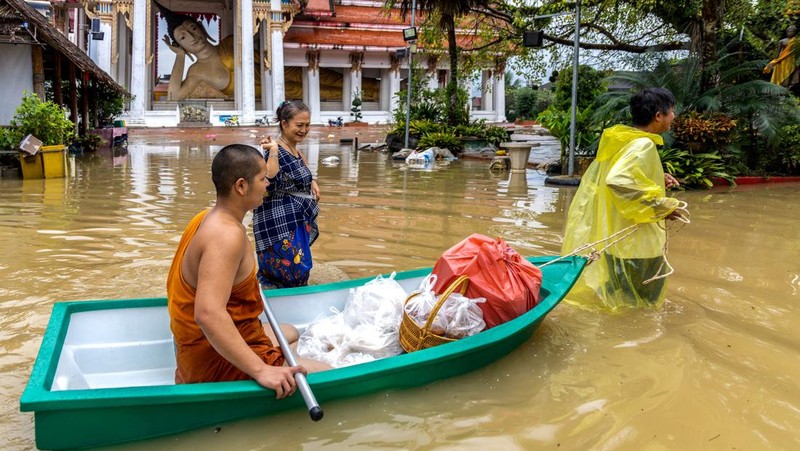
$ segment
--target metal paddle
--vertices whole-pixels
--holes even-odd
[[[277,320],[274,315],[264,294],[263,288],[259,284],[259,289],[268,321],[274,332],[277,338],[286,360],[290,366],[298,366],[297,362],[287,340],[284,335]],[[319,421],[323,416],[323,411],[317,402],[313,394],[304,374],[300,372],[294,374],[297,385],[302,396],[309,411],[310,418],[314,421]]]

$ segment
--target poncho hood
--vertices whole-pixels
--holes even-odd
[[[611,158],[619,152],[622,148],[633,140],[644,137],[648,138],[653,141],[656,145],[663,145],[664,143],[662,136],[657,134],[646,132],[634,127],[620,124],[606,129],[602,134],[598,148],[598,153],[595,159],[601,161]]]

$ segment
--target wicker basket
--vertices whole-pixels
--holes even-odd
[[[399,340],[402,347],[406,352],[411,352],[432,347],[449,342],[456,341],[456,339],[448,338],[431,332],[430,329],[437,314],[449,296],[461,286],[460,292],[462,295],[466,291],[469,281],[468,276],[462,275],[455,279],[439,297],[428,318],[424,326],[420,327],[408,314],[404,309],[399,332]],[[414,292],[406,300],[404,305],[410,301],[413,297],[419,294],[419,292]]]

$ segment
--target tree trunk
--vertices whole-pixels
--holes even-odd
[[[448,48],[450,63],[450,77],[446,91],[449,96],[449,103],[450,107],[447,114],[448,120],[448,125],[453,126],[459,125],[459,112],[463,105],[458,105],[458,49],[456,41],[455,21],[453,16],[449,15],[445,19],[447,24]]]
[[[702,15],[702,29],[701,34],[702,38],[701,49],[701,93],[719,85],[719,70],[717,58],[717,31],[721,25],[723,15],[725,8],[725,0],[703,0],[701,15]]]

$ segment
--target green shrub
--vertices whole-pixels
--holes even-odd
[[[460,152],[463,148],[463,144],[459,138],[450,132],[442,131],[444,132],[439,132],[429,133],[422,136],[418,144],[418,148],[425,149],[432,147],[447,148],[453,153]]]
[[[515,95],[514,104],[515,119],[528,120],[536,119],[538,115],[552,104],[554,99],[554,95],[551,91],[543,90],[535,90],[528,87],[518,89]]]
[[[58,105],[50,101],[41,102],[37,95],[25,91],[23,95],[22,101],[11,121],[11,126],[16,128],[18,133],[23,137],[30,134],[42,141],[44,145],[70,144],[74,134],[74,123],[65,118],[65,111]]]
[[[794,174],[800,172],[800,125],[790,125],[783,128],[779,134],[782,151],[781,163]]]
[[[664,170],[682,181],[683,186],[692,188],[709,188],[713,187],[712,178],[722,178],[734,185],[734,179],[727,171],[724,160],[720,155],[712,153],[705,153],[693,154],[687,151],[676,148],[670,148],[668,149],[660,149],[659,152]]]

